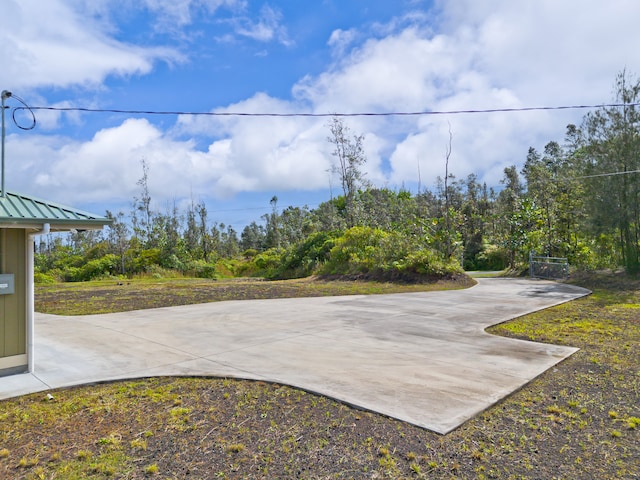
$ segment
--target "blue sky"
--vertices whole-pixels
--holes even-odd
[[[200,112],[302,113],[421,111],[594,104],[611,101],[614,76],[624,68],[634,76],[640,71],[640,31],[635,24],[640,15],[640,3],[633,0],[518,0],[397,0],[291,0],[287,1],[211,0],[4,0],[0,28],[0,89],[9,90],[33,106]],[[174,115],[154,116],[101,113],[64,113],[35,110],[38,126],[29,132],[18,129],[7,115],[6,188],[102,213],[107,209],[129,211],[142,171],[142,158],[149,166],[149,188],[156,210],[200,200],[207,202],[212,220],[240,227],[270,210],[269,200],[277,194],[280,206],[307,204],[312,207],[338,191],[338,180],[329,174],[332,160],[326,118],[259,118]],[[454,139],[449,169],[460,179],[474,172],[490,186],[498,186],[505,166],[523,164],[529,145],[541,149],[550,140],[562,140],[566,124],[580,122],[585,110],[570,111],[404,117],[351,117],[345,121],[354,133],[365,135],[367,178],[378,187],[417,189],[418,181],[430,188],[444,172],[444,158],[450,127]],[[9,98],[9,108],[20,104]]]

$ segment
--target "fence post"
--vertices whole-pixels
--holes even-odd
[[[534,278],[533,268],[533,257],[535,253],[534,251],[530,251],[529,257],[530,269],[530,278]]]

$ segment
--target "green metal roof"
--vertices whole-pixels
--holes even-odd
[[[0,227],[35,228],[40,228],[44,223],[49,223],[52,231],[60,231],[74,229],[92,229],[111,224],[112,220],[104,217],[59,204],[7,191],[5,197],[0,196]]]

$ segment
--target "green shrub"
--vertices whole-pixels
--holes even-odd
[[[346,231],[344,235],[336,240],[334,246],[330,251],[328,261],[321,267],[320,272],[327,275],[360,275],[392,279],[398,279],[416,276],[439,276],[462,271],[456,260],[444,261],[437,252],[417,242],[413,237],[397,232],[388,232],[367,227],[354,227]]]
[[[186,266],[178,256],[174,254],[169,254],[160,258],[159,265],[166,269],[177,270],[182,272],[186,270]]]
[[[153,248],[151,249],[138,250],[136,249],[129,249],[126,253],[126,258],[128,259],[126,268],[128,272],[136,273],[149,272],[152,265],[159,265],[161,252],[159,248]]]
[[[80,267],[84,262],[84,257],[80,255],[65,255],[61,251],[58,257],[53,259],[53,261],[51,264],[51,268],[57,268],[63,270],[69,267]]]
[[[68,267],[63,273],[65,281],[75,282],[78,281],[86,281],[108,276],[116,275],[120,260],[118,256],[112,254],[108,254],[100,258],[88,262],[84,265],[80,267]]]
[[[98,259],[108,254],[109,252],[109,243],[106,241],[102,241],[97,244],[88,250],[85,254],[85,260],[91,260]]]
[[[335,245],[335,238],[340,234],[336,232],[317,232],[310,235],[305,239],[292,246],[286,251],[282,257],[282,261],[274,273],[274,278],[284,279],[293,278],[299,278],[312,275],[318,268],[328,260],[330,251]]]
[[[345,232],[340,238],[336,239],[334,247],[330,250],[328,260],[322,268],[322,273],[329,274],[357,274],[369,272],[377,268],[381,268],[380,255],[380,248],[383,238],[389,234],[379,229],[375,229],[368,227],[353,227]]]
[[[283,250],[275,248],[271,248],[257,255],[240,265],[236,272],[246,276],[259,276],[269,278],[273,278],[283,262]]]
[[[52,275],[48,273],[36,272],[34,274],[34,283],[43,284],[50,284],[57,283],[57,279]]]
[[[405,258],[394,261],[391,268],[400,272],[407,272],[424,275],[443,274],[446,270],[444,262],[431,250],[421,250],[409,253]]]
[[[240,274],[239,269],[239,264],[236,260],[230,259],[221,259],[216,262],[216,272],[219,278],[224,278],[233,277]]]
[[[76,267],[66,267],[62,272],[62,280],[65,282],[73,282],[80,281],[80,268]]]
[[[192,262],[188,265],[187,270],[188,274],[194,277],[198,278],[202,278],[217,279],[219,276],[217,272],[217,264],[213,263],[208,263],[203,260],[197,260]]]
[[[479,270],[503,270],[509,266],[509,253],[505,248],[494,245],[487,245],[483,251],[476,257],[475,267]]]

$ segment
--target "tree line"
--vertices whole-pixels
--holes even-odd
[[[623,71],[616,76],[614,105],[587,113],[580,126],[568,124],[563,141],[550,140],[541,151],[529,147],[520,170],[514,165],[504,169],[500,189],[489,188],[474,173],[460,180],[448,171],[454,137],[451,133],[443,165],[443,177],[437,177],[434,189],[422,189],[415,194],[403,189],[376,188],[368,182],[362,168],[366,161],[362,135],[354,135],[341,118],[332,118],[327,139],[333,147],[333,173],[339,178],[343,193],[313,208],[294,206],[280,208],[276,195],[270,201],[271,211],[237,232],[232,226],[210,220],[205,202],[193,202],[182,212],[175,206],[163,212],[153,209],[148,186],[149,166],[143,159],[138,196],[134,197],[130,214],[106,212],[114,223],[102,232],[78,232],[40,244],[36,257],[36,272],[38,281],[85,280],[107,276],[144,274],[161,276],[177,271],[184,274],[212,278],[235,275],[258,275],[270,278],[290,278],[314,274],[371,276],[375,278],[403,278],[452,274],[464,270],[518,268],[525,266],[530,253],[567,258],[572,265],[587,269],[625,267],[630,274],[640,272],[640,117],[638,110],[640,83]]]

